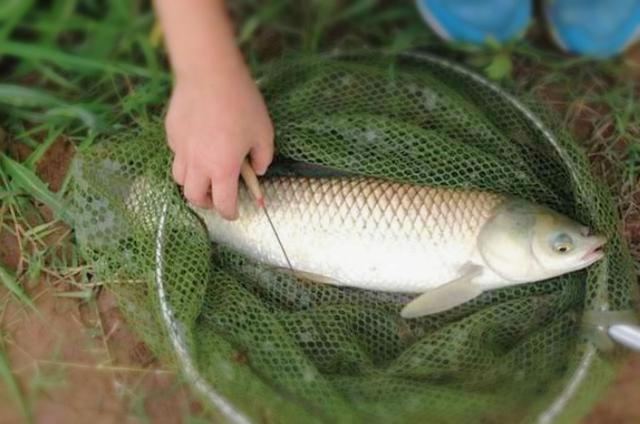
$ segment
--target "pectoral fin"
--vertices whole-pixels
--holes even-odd
[[[473,278],[479,275],[481,271],[481,267],[473,265],[465,266],[465,273],[456,279],[426,292],[414,299],[402,309],[401,314],[402,318],[415,318],[445,311],[462,304],[478,296],[483,292],[482,288],[472,282]]]
[[[291,275],[297,278],[304,279],[317,283],[335,285],[340,285],[338,281],[329,277],[322,275],[314,273],[301,271],[297,270],[292,270],[288,268],[284,267],[278,267],[277,270],[284,273]]]

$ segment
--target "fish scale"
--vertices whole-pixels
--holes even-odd
[[[482,226],[490,217],[493,210],[506,199],[496,194],[448,188],[425,187],[367,177],[334,178],[275,177],[262,180],[262,188],[268,203],[270,215],[295,270],[316,275],[340,285],[385,291],[406,292],[424,292],[456,277],[462,265],[468,262],[475,253],[477,236]],[[212,239],[228,246],[258,261],[278,267],[288,267],[268,223],[244,186],[239,193],[239,219],[230,222],[209,211],[196,209],[205,222]]]

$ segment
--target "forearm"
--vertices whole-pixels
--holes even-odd
[[[239,71],[246,71],[243,59],[235,41],[234,30],[223,0],[188,0],[184,1],[168,0],[154,0],[156,10],[165,35],[165,41],[173,71],[177,79],[191,78],[223,79],[225,75],[231,75]]]

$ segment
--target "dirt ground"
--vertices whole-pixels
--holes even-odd
[[[112,296],[105,292],[99,295],[96,302],[80,302],[75,299],[57,297],[58,290],[41,284],[32,293],[42,317],[27,313],[10,302],[5,310],[2,323],[9,359],[34,414],[36,423],[94,423],[163,422],[170,423],[183,422],[184,418],[198,412],[199,408],[173,374],[162,369],[144,344],[138,341],[123,322]],[[0,388],[0,423],[23,423],[21,413],[13,404],[5,388]],[[0,292],[3,299],[6,292]]]
[[[94,298],[88,300],[64,296],[78,289],[65,281],[53,281],[45,276],[27,292],[34,301],[39,315],[13,300],[10,293],[0,284],[0,333],[10,363],[36,423],[121,423],[156,422],[169,423],[184,422],[201,414],[201,407],[188,392],[186,385],[172,372],[163,369],[146,345],[138,340],[123,320],[113,296],[105,290],[98,289]],[[62,139],[53,145],[39,164],[37,172],[53,191],[59,190],[75,149],[71,144]],[[0,230],[0,260],[9,270],[16,270],[21,260],[19,242],[13,234]],[[0,423],[22,423],[25,419],[5,386],[0,385]],[[68,229],[61,223],[59,229],[48,237],[50,242],[63,246],[71,240]],[[15,158],[24,159],[29,152],[23,145],[14,144],[7,149]]]
[[[13,301],[6,290],[0,286],[0,301],[4,306],[0,321],[0,329],[12,368],[37,423],[134,423],[141,422],[170,423],[190,421],[202,414],[202,409],[176,375],[164,369],[149,350],[129,329],[119,312],[113,296],[101,289],[91,300],[64,297],[64,293],[74,289],[68,283],[43,280],[28,291],[40,312],[40,317]],[[589,424],[604,423],[640,423],[640,355],[630,356],[614,384],[584,422]],[[73,153],[73,148],[62,140],[52,148],[42,162],[49,165],[38,167],[38,174],[49,183],[53,190],[59,189],[66,168]],[[15,269],[21,259],[16,238],[0,231],[0,259],[9,269]],[[0,385],[0,423],[21,423],[23,418],[6,388]],[[18,149],[13,155],[19,157],[25,154]]]

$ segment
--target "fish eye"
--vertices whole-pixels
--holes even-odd
[[[556,252],[563,254],[569,252],[573,249],[574,245],[572,238],[568,234],[562,233],[555,237],[553,241],[553,247]]]

